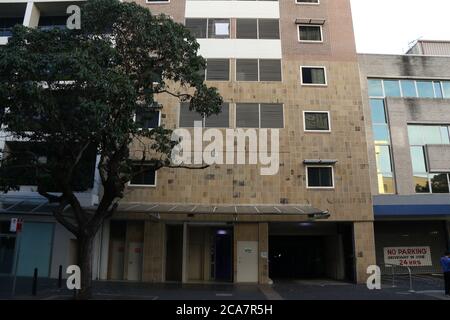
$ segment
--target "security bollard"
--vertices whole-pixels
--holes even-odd
[[[38,268],[35,268],[34,271],[32,287],[32,295],[35,296],[36,296],[37,292],[37,288],[38,272]]]
[[[59,266],[58,281],[58,287],[59,289],[62,288],[62,265]]]

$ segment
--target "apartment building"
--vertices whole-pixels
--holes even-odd
[[[377,264],[381,266],[385,273],[393,272],[390,266],[396,262],[402,266],[396,268],[395,272],[408,272],[407,266],[415,273],[440,273],[439,259],[450,245],[450,227],[449,151],[450,67],[450,51],[447,42],[421,40],[404,55],[383,55],[363,54],[359,55],[368,147],[371,180],[374,208]]]
[[[291,0],[269,1],[217,1],[213,0],[153,1],[135,1],[155,14],[164,13],[187,26],[198,39],[201,55],[207,59],[205,78],[209,85],[217,87],[225,101],[220,115],[204,120],[171,96],[161,95],[157,101],[165,106],[153,119],[170,129],[182,128],[191,129],[195,120],[203,121],[205,128],[261,128],[278,129],[280,133],[280,168],[275,176],[261,176],[259,165],[215,165],[203,170],[163,169],[131,181],[127,194],[118,213],[105,228],[103,242],[109,249],[105,278],[150,281],[265,283],[281,278],[293,279],[323,277],[362,282],[366,277],[366,268],[375,262],[372,207],[358,66],[353,33],[350,3],[346,0],[299,1]],[[136,158],[141,153],[136,145]]]
[[[200,54],[207,59],[205,78],[209,85],[217,87],[224,99],[221,114],[205,119],[191,111],[172,96],[160,95],[157,101],[165,107],[151,116],[145,114],[145,125],[151,128],[161,124],[170,129],[183,128],[193,132],[194,121],[201,121],[205,129],[262,129],[279,130],[280,162],[277,175],[260,175],[261,165],[214,165],[202,170],[174,169],[149,170],[132,180],[117,213],[99,232],[96,250],[94,277],[99,279],[153,282],[210,282],[269,283],[278,279],[328,278],[358,282],[365,282],[367,266],[375,264],[373,213],[363,105],[349,0],[280,0],[252,1],[230,0],[140,0],[135,2],[156,14],[165,13],[191,30],[200,44]],[[68,1],[17,1],[0,12],[10,12],[10,18],[20,19],[16,12],[23,12],[24,25],[39,26],[51,3],[56,7]],[[57,24],[59,13],[49,10],[48,20]],[[136,142],[131,156],[138,159],[142,151]],[[2,32],[6,35],[13,20],[2,20],[5,28]],[[26,217],[27,221],[40,209],[33,208]],[[4,221],[8,210],[4,209],[1,216]]]
[[[20,174],[20,189],[0,195],[0,275],[10,275],[17,269],[17,276],[32,276],[36,267],[40,277],[58,277],[59,268],[61,264],[65,268],[69,265],[76,263],[76,238],[62,226],[56,222],[51,213],[52,207],[37,193],[34,173],[29,170]],[[11,34],[11,28],[18,23],[28,27],[47,29],[52,28],[66,28],[67,7],[73,4],[80,4],[84,1],[76,0],[67,1],[55,0],[36,0],[32,1],[24,0],[1,0],[0,5],[0,45],[6,44]],[[97,160],[95,152],[93,152],[83,173],[91,182],[89,189],[79,188],[77,196],[83,206],[92,206],[98,203],[99,186],[95,166]],[[7,131],[0,129],[0,158],[5,157],[12,153],[21,154],[29,143],[25,141],[18,141],[9,135]],[[16,233],[10,231],[10,218],[21,218],[25,222],[19,245],[19,241]],[[39,146],[32,146],[34,152],[39,153]]]

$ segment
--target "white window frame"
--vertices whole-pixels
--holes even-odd
[[[129,183],[128,181],[128,186],[132,188],[156,188],[157,186],[158,169],[157,171],[156,169],[155,174],[155,181],[154,185],[150,185],[132,184],[130,179]],[[146,164],[142,165],[145,166],[145,165]],[[149,164],[148,166],[150,166]]]
[[[332,132],[331,123],[331,116],[330,111],[321,111],[305,110],[307,111],[303,111],[303,126],[304,132],[319,133],[330,133]],[[307,130],[306,127],[306,116],[305,118],[306,113],[320,113],[327,114],[328,116],[328,125],[329,129],[327,130]]]
[[[210,17],[206,18],[189,18],[192,19],[205,19],[207,20],[206,31],[206,38],[200,38],[203,39],[232,39],[232,18],[217,18]],[[227,38],[220,38],[212,37],[214,38],[209,37],[209,21],[212,20],[228,20],[229,22],[229,33]]]
[[[327,87],[328,85],[328,81],[327,68],[324,66],[300,66],[300,81],[302,86],[317,87]],[[318,69],[322,69],[324,70],[324,74],[325,84],[318,84],[312,83],[314,84],[304,83],[303,80],[303,69],[306,68],[311,68]]]
[[[309,189],[314,189],[331,190],[335,189],[335,177],[334,166],[330,165],[306,165],[305,168],[306,184],[306,188]],[[308,168],[318,168],[331,168],[332,176],[332,186],[328,187],[310,187],[309,184]]]
[[[159,112],[158,125],[158,127],[161,126],[161,117],[162,113],[161,110],[156,111]],[[134,113],[133,120],[135,123],[136,121],[136,113]],[[145,128],[146,129],[150,129],[148,130],[152,129],[151,130],[156,128],[156,127],[154,128]],[[144,128],[140,128],[138,129],[143,130]]]
[[[318,24],[297,24],[298,42],[303,43],[316,43],[320,44],[324,43],[323,32],[323,26]],[[300,37],[300,27],[302,26],[308,26],[319,27],[320,29],[321,40],[301,40]]]
[[[169,4],[171,0],[164,0],[152,1],[146,0],[146,4]]]
[[[295,2],[295,4],[300,5],[320,5],[320,0],[319,0],[315,3],[311,2],[306,2],[299,0],[294,0]]]

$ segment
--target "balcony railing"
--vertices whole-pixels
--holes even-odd
[[[40,17],[39,21],[38,28],[42,30],[65,29],[66,29],[67,25],[67,16],[42,16],[44,17]]]
[[[10,27],[6,27],[8,28],[0,28],[0,37],[11,37],[12,35],[12,28]]]

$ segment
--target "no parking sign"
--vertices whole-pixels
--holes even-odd
[[[23,219],[17,218],[12,218],[10,224],[10,232],[17,232],[17,233],[22,231],[23,221]]]

